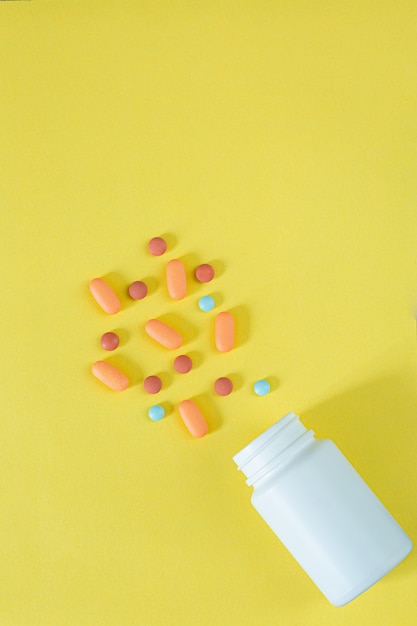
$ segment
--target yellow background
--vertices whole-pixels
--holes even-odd
[[[142,2],[2,2],[0,8],[1,73],[0,174],[1,204],[1,430],[0,621],[3,626],[213,626],[326,625],[407,626],[417,623],[417,551],[365,595],[339,610],[327,602],[250,506],[250,493],[231,456],[290,409],[300,414],[305,425],[338,444],[415,542],[417,538],[416,503],[416,407],[415,310],[417,302],[417,212],[416,208],[417,106],[416,2],[412,1]],[[154,315],[166,315],[186,333],[186,351],[194,356],[195,369],[184,378],[172,372],[172,355],[145,337],[143,323]],[[122,395],[109,391],[90,375],[91,363],[104,356],[98,342],[102,331],[120,329],[123,344],[111,359],[131,375],[134,385]],[[89,296],[88,281],[106,275],[122,294],[133,279],[150,278],[151,294],[135,304],[122,295],[124,309],[115,317],[106,316]],[[230,354],[216,354],[212,336],[214,313],[200,313],[196,300],[205,293],[215,293],[219,308],[236,312],[238,346]],[[165,262],[174,256],[184,258],[189,276],[189,296],[182,302],[169,301],[163,279]],[[175,408],[184,397],[197,398],[212,432],[202,440],[191,439]],[[166,385],[158,398],[169,411],[163,422],[152,423],[145,414],[152,400],[142,389],[143,376],[160,372]],[[215,281],[202,287],[191,278],[195,265],[208,260],[218,269]],[[236,390],[228,398],[216,398],[211,386],[217,376],[231,374]],[[166,234],[170,252],[156,259],[145,251],[149,237]],[[262,399],[253,395],[252,383],[263,376],[272,380],[272,392]]]

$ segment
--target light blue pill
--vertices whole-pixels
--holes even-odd
[[[213,297],[208,295],[200,298],[198,302],[198,305],[201,311],[207,312],[211,311],[215,306],[215,301]]]
[[[263,396],[267,395],[270,391],[270,384],[267,380],[261,379],[263,380],[258,380],[254,385],[254,389],[255,393],[259,396]]]
[[[158,421],[164,418],[165,414],[165,411],[162,405],[152,405],[148,410],[148,415],[150,419],[154,421]]]

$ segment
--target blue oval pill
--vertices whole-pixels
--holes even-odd
[[[200,298],[198,302],[198,305],[201,311],[207,312],[211,311],[215,306],[215,301],[213,297],[208,295]]]
[[[154,421],[158,421],[164,418],[165,414],[165,411],[162,405],[152,405],[148,410],[148,415],[150,419]]]
[[[262,379],[257,381],[254,385],[254,389],[255,393],[259,396],[263,396],[267,395],[270,391],[270,383],[266,380]]]

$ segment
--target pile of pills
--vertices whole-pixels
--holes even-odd
[[[156,343],[168,350],[178,350],[183,344],[183,338],[180,332],[156,317],[146,321],[144,328],[147,335]],[[235,347],[235,322],[233,314],[229,311],[221,311],[215,316],[214,335],[214,343],[220,354],[229,352]],[[165,270],[166,287],[170,298],[179,301],[187,296],[187,277],[185,265],[181,259],[171,259],[166,263]],[[178,406],[180,416],[191,435],[200,438],[207,434],[208,430],[207,422],[194,400],[185,399]],[[121,308],[120,300],[110,285],[102,278],[94,278],[89,285],[92,296],[105,313],[113,315],[119,312]],[[128,377],[116,367],[106,361],[100,360],[92,365],[92,374],[105,385],[115,391],[123,391],[129,387]],[[194,275],[199,283],[208,283],[215,278],[215,269],[210,263],[204,263],[195,268]],[[143,280],[136,280],[129,285],[127,291],[132,300],[141,300],[148,295],[148,286]],[[143,385],[145,393],[156,396],[161,390],[164,384],[159,376],[153,374],[144,378]],[[180,354],[174,359],[173,368],[179,374],[186,374],[192,370],[193,364],[191,357],[186,354]],[[119,346],[120,340],[116,332],[110,331],[103,334],[100,340],[101,347],[107,351],[113,351]],[[148,244],[148,250],[152,256],[161,256],[167,251],[167,243],[163,237],[153,237]],[[227,377],[220,377],[214,383],[214,391],[219,396],[226,396],[233,392],[233,381]],[[216,306],[214,297],[206,294],[198,300],[198,308],[204,312],[211,312]],[[162,404],[154,404],[148,408],[148,416],[153,421],[160,421],[165,415],[165,410]],[[255,382],[254,392],[261,397],[269,392],[270,388],[267,379]]]

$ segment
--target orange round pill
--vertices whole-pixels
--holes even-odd
[[[164,254],[167,249],[167,243],[164,238],[160,237],[154,237],[149,241],[148,245],[148,249],[150,253],[154,256],[160,256]]]
[[[231,380],[229,378],[225,377],[220,377],[215,381],[214,385],[214,389],[218,396],[226,396],[230,394],[232,392],[233,388],[233,384]]]
[[[142,281],[137,280],[139,281],[135,281],[129,286],[128,291],[130,297],[135,300],[139,300],[145,298],[148,292],[148,288],[146,284]]]
[[[204,283],[210,282],[214,277],[215,271],[212,265],[208,264],[202,264],[197,267],[195,271],[195,275],[198,281]]]
[[[151,375],[151,376],[146,377],[143,383],[145,391],[148,393],[153,394],[157,393],[161,390],[162,386],[162,381],[159,377],[155,375]]]
[[[107,332],[102,335],[100,342],[102,347],[107,351],[112,351],[116,349],[119,345],[120,340],[117,334],[113,332]]]
[[[179,355],[174,361],[174,369],[179,373],[183,373],[181,374],[188,373],[192,368],[192,359],[187,355]]]

